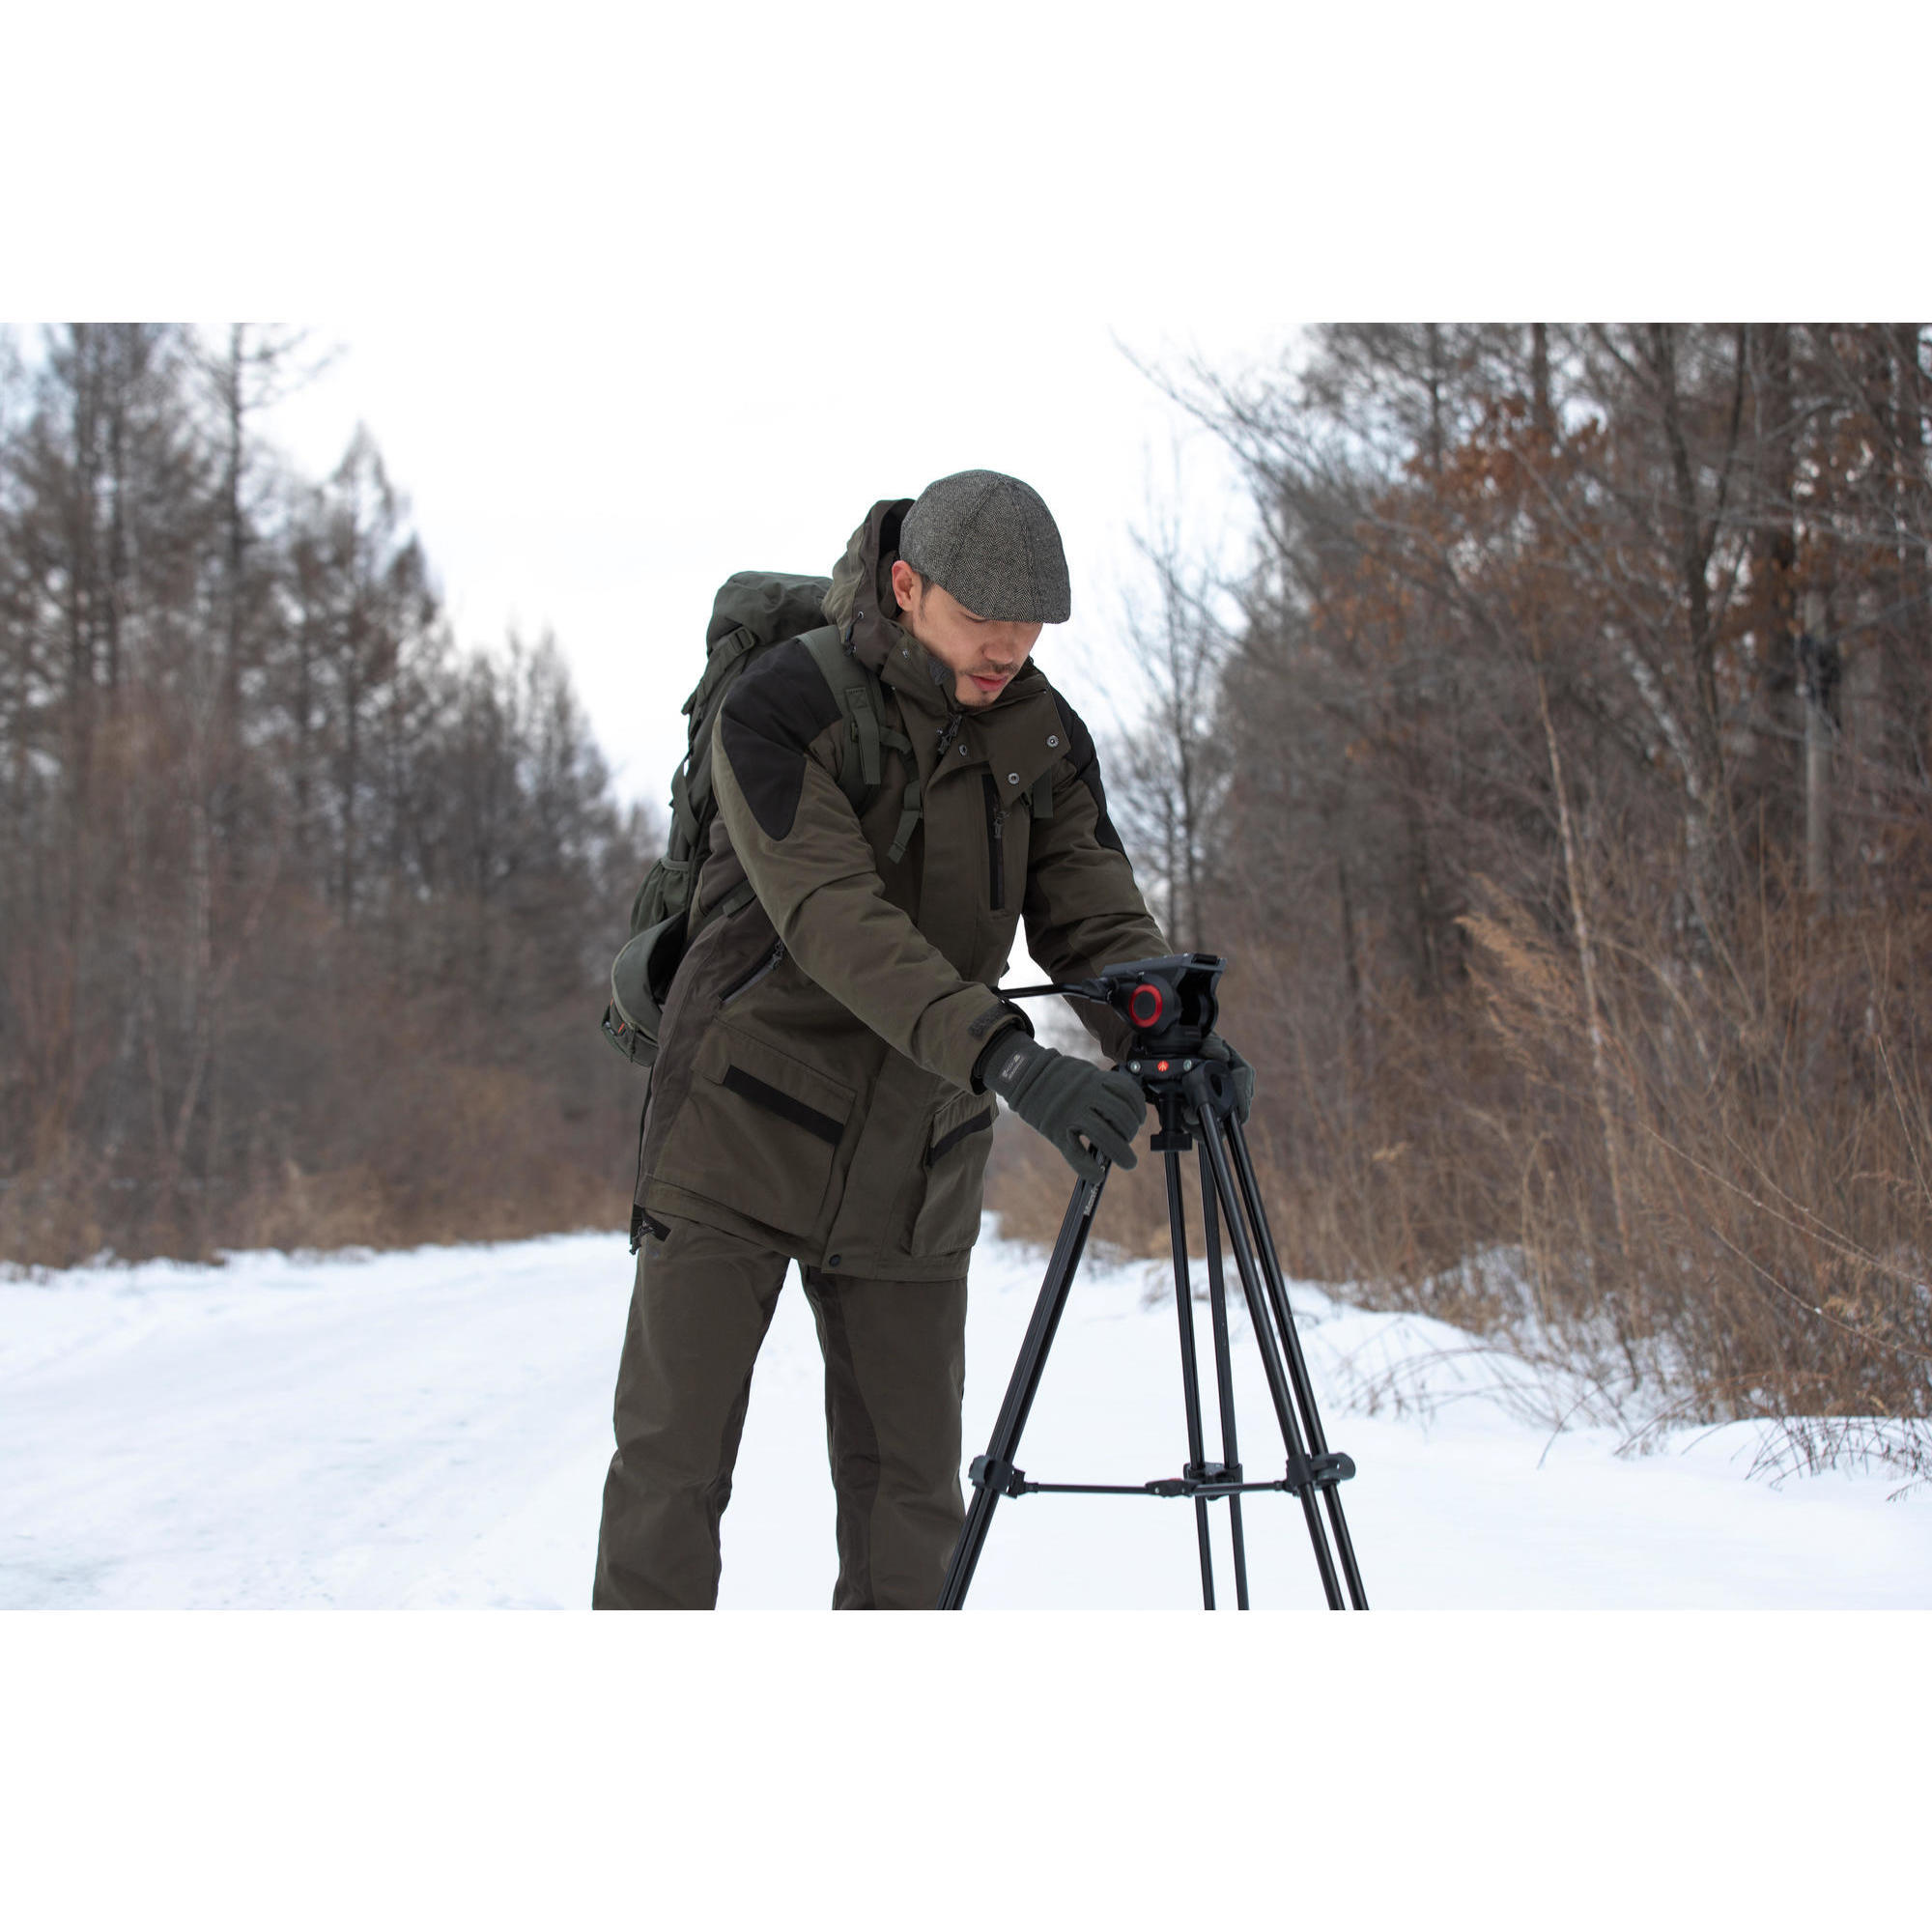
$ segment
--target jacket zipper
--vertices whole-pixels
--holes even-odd
[[[997,786],[991,773],[982,774],[986,810],[988,843],[990,890],[990,909],[996,912],[1003,910],[1005,894],[1004,829]]]
[[[747,972],[729,985],[721,996],[720,1008],[728,1005],[747,992],[780,964],[785,952],[781,939]]]

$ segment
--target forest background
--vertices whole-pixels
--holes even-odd
[[[1920,1456],[1932,1323],[1922,1278],[1932,1211],[1925,1012],[1932,653],[1932,347],[1921,325],[1418,325],[1315,328],[1285,361],[1241,371],[1171,361],[1145,374],[1233,457],[1253,504],[1253,548],[1230,570],[1191,544],[1183,501],[1150,521],[1131,649],[1152,697],[1106,759],[1118,817],[1172,940],[1234,954],[1225,1024],[1261,1072],[1256,1130],[1291,1267],[1589,1364],[1607,1411],[1662,1421],[1772,1413],[1811,1452]],[[554,639],[459,642],[402,497],[363,431],[326,477],[306,477],[258,432],[271,401],[304,379],[307,345],[288,332],[135,325],[71,326],[0,357],[0,784],[13,836],[0,852],[0,1254],[14,1262],[501,1236],[623,1219],[638,1092],[592,1024],[622,908],[661,837],[651,809],[621,803]],[[1050,1235],[1065,1180],[1022,1136],[1004,1135],[991,1199],[1012,1232]],[[1165,1220],[1144,1171],[1110,1208],[1116,1240],[1159,1245]]]

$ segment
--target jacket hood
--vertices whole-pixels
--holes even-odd
[[[899,639],[898,627],[889,614],[897,609],[891,583],[892,564],[896,560],[899,529],[915,499],[901,498],[878,500],[851,537],[834,571],[822,607],[826,620],[848,630],[854,655],[875,672],[880,672]]]

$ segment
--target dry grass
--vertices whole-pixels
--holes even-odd
[[[0,1263],[55,1269],[106,1252],[129,1261],[156,1256],[205,1260],[221,1250],[382,1248],[452,1241],[511,1239],[585,1227],[620,1228],[626,1223],[641,1082],[606,1053],[583,1069],[591,1105],[582,1104],[563,1078],[450,1063],[426,1054],[398,1061],[388,1077],[350,1083],[331,1096],[335,1108],[325,1128],[317,1112],[299,1122],[300,1139],[266,1130],[254,1138],[230,1185],[217,1190],[182,1183],[165,1202],[139,1176],[112,1175],[99,1156],[69,1143],[0,1186]]]
[[[1919,1478],[1932,1466],[1932,1101],[1922,1068],[1932,1033],[1932,994],[1923,973],[1932,922],[1885,911],[1826,925],[1795,895],[1745,909],[1720,946],[1685,965],[1685,936],[1644,902],[1598,908],[1605,1087],[1596,1081],[1577,962],[1566,937],[1494,894],[1466,924],[1473,945],[1468,981],[1432,1004],[1384,1002],[1374,1078],[1349,1086],[1348,1071],[1228,1014],[1227,1031],[1259,1064],[1262,1091],[1251,1134],[1285,1267],[1356,1295],[1438,1315],[1592,1382],[1640,1444],[1669,1426],[1763,1417],[1776,1426],[1767,1470],[1881,1459]],[[988,1196],[1014,1236],[1050,1241],[1067,1192],[1062,1163],[1006,1129]],[[1111,1184],[1095,1237],[1141,1254],[1167,1250],[1159,1162],[1146,1158]]]

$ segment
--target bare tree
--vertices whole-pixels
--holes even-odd
[[[1215,929],[1243,961],[1230,1015],[1263,1068],[1259,1118],[1307,1268],[1406,1293],[1473,1295],[1463,1316],[1515,1322],[1525,1304],[1493,1289],[1483,1256],[1506,1253],[1540,1320],[1601,1364],[1605,1387],[1667,1389],[1688,1414],[1818,1413],[1821,1403],[1932,1419],[1932,1335],[1910,1277],[1932,1245],[1932,1194],[1874,1185],[1873,1175],[1932,1173],[1932,1009],[1900,963],[1932,940],[1932,802],[1927,790],[1932,436],[1925,330],[1918,325],[1355,325],[1315,330],[1288,366],[1235,376],[1201,366],[1158,378],[1241,462],[1254,494],[1259,557],[1213,662],[1215,733],[1229,759],[1215,816]],[[1132,835],[1158,879],[1184,877],[1167,689],[1145,720]]]

